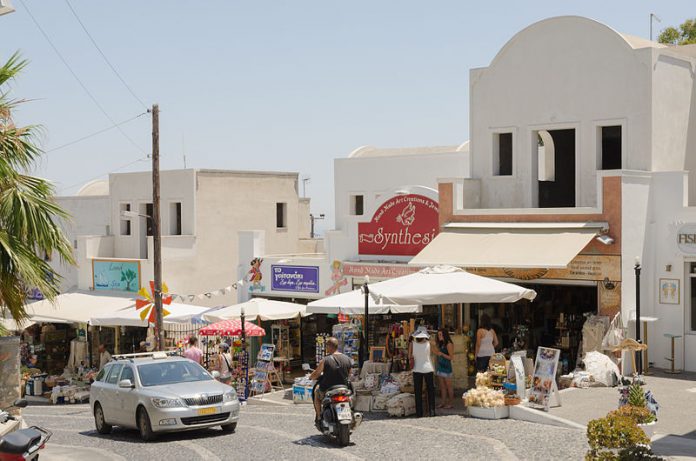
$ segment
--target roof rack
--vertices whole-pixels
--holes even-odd
[[[117,360],[123,359],[144,358],[163,359],[171,356],[175,356],[179,355],[178,351],[154,351],[150,352],[141,353],[123,354],[116,354],[112,355],[112,359]]]

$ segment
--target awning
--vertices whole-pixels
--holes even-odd
[[[37,301],[26,305],[27,315],[32,319],[41,318],[45,321],[80,323],[87,323],[93,317],[100,314],[109,313],[133,307],[135,303],[136,293],[102,292],[76,290],[58,295],[54,302],[46,300]]]
[[[132,326],[147,327],[149,323],[147,319],[143,320],[140,317],[142,310],[137,310],[132,304],[131,307],[114,311],[97,314],[89,319],[89,324],[97,326]],[[178,303],[171,303],[162,307],[171,314],[163,317],[164,324],[178,324],[191,322],[194,317],[199,317],[210,310],[210,308]]]
[[[449,265],[474,268],[479,267],[527,268],[566,268],[569,264],[597,234],[599,230],[597,226],[587,226],[571,228],[533,226],[534,227],[486,227],[482,225],[476,227],[446,228],[416,256],[408,263],[412,265],[424,266],[441,265]]]
[[[365,296],[359,289],[348,292],[342,293],[308,303],[306,312],[318,314],[331,314],[364,315]],[[422,306],[418,305],[402,305],[390,303],[382,301],[376,301],[372,296],[368,296],[368,314],[411,313],[415,313],[422,312]]]

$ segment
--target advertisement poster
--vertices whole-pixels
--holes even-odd
[[[277,291],[283,291],[309,293],[319,293],[319,267],[313,266],[301,266],[271,265],[271,272],[272,276],[271,285],[272,290]]]
[[[136,293],[141,287],[140,273],[140,261],[132,261],[102,260],[94,259],[93,262],[93,282],[94,290],[123,291]]]
[[[552,392],[558,392],[555,380],[561,350],[551,348],[539,347],[537,351],[531,390],[529,396],[529,403],[530,405],[543,407],[547,412],[549,408],[549,400]]]

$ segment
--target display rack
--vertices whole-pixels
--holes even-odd
[[[332,331],[333,336],[339,341],[339,351],[351,358],[356,365],[359,361],[360,341],[360,337],[361,331],[358,325],[353,323],[345,323],[343,324],[338,324],[333,326]]]

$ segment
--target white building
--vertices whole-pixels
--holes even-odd
[[[237,301],[239,295],[230,287],[250,270],[251,255],[239,254],[239,248],[244,246],[250,230],[262,236],[265,250],[277,254],[316,252],[320,242],[309,238],[309,199],[298,197],[298,173],[289,173],[188,169],[161,172],[161,206],[163,281],[168,285],[170,292],[186,296],[185,301],[205,305],[231,304]],[[59,197],[59,203],[74,216],[64,227],[76,250],[77,268],[55,267],[63,277],[63,288],[122,290],[136,291],[153,279],[153,245],[150,219],[143,217],[130,218],[123,215],[126,210],[150,217],[152,190],[150,172],[111,174],[108,180],[88,184],[74,197]],[[129,268],[134,274],[124,281],[120,278]]]
[[[670,47],[619,33],[596,21],[579,17],[559,17],[540,21],[519,32],[500,50],[488,67],[470,70],[471,178],[440,179],[439,188],[443,231],[414,263],[453,263],[481,273],[545,287],[562,286],[567,294],[595,297],[591,311],[609,315],[619,311],[633,334],[636,302],[635,256],[642,262],[640,294],[641,315],[659,318],[649,328],[650,360],[660,367],[669,367],[670,339],[664,335],[677,335],[676,367],[696,371],[696,207],[696,95],[696,46]],[[598,233],[612,238],[601,243],[594,238]],[[481,247],[481,233],[487,236],[485,249]]]

